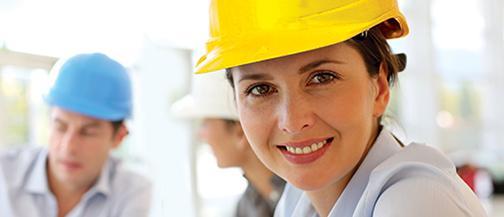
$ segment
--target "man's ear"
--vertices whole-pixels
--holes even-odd
[[[116,131],[113,136],[113,143],[112,148],[114,149],[118,148],[124,139],[129,133],[128,129],[127,128],[124,124],[121,124],[121,125]]]
[[[390,99],[390,90],[387,73],[388,69],[384,63],[383,62],[380,66],[378,76],[374,79],[373,80],[373,85],[375,85],[375,91],[376,95],[374,101],[374,109],[373,114],[375,117],[379,117],[383,115],[384,114]]]

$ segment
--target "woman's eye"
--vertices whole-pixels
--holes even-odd
[[[321,73],[314,75],[311,79],[309,83],[312,84],[324,84],[332,81],[338,78],[335,75],[327,72],[323,73]]]
[[[253,86],[246,91],[247,96],[248,95],[250,94],[257,97],[266,96],[273,93],[274,91],[273,87],[270,86],[265,84],[259,84],[261,85],[257,85]]]

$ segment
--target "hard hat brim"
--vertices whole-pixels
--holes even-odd
[[[195,71],[196,74],[214,71],[286,56],[299,53],[324,47],[345,41],[362,32],[390,19],[395,19],[399,27],[395,29],[393,33],[385,35],[387,39],[398,38],[406,35],[409,31],[405,18],[398,10],[392,10],[370,21],[362,23],[354,23],[346,25],[336,25],[317,28],[298,29],[290,31],[264,32],[260,34],[250,34],[237,40],[230,39],[209,41],[207,44],[209,48],[208,53],[202,56],[198,62]],[[219,44],[219,46],[212,46],[213,43]]]
[[[62,96],[59,94],[50,94],[44,97],[44,99],[48,105],[57,107],[87,116],[103,120],[110,121],[116,121],[130,119],[132,115],[131,116],[131,112],[126,113],[111,109],[105,105],[99,104],[93,103],[95,102],[83,101],[85,99],[73,100],[78,97]],[[131,107],[125,104],[123,107]]]

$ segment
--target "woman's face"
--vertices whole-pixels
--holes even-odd
[[[350,176],[372,143],[377,130],[378,117],[382,115],[387,105],[389,97],[389,88],[385,73],[382,69],[378,76],[373,78],[368,75],[364,61],[356,49],[345,43],[341,43],[324,48],[233,68],[232,71],[238,110],[243,129],[253,149],[260,159],[273,171],[297,187],[306,190],[316,190],[333,184],[345,177]]]

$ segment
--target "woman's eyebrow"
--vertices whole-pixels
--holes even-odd
[[[307,64],[299,69],[298,73],[301,74],[306,72],[321,65],[330,63],[335,64],[343,64],[344,62],[337,60],[319,60]]]
[[[301,74],[312,69],[324,64],[343,64],[344,62],[337,60],[331,60],[323,59],[325,60],[320,60],[309,63],[304,66],[300,68],[298,73]],[[258,73],[250,74],[244,73],[244,75],[239,79],[238,83],[245,80],[272,80],[273,78],[270,74],[264,73]]]
[[[240,82],[246,80],[272,80],[273,78],[270,74],[262,73],[256,73],[252,74],[245,74],[240,78],[238,82]]]

